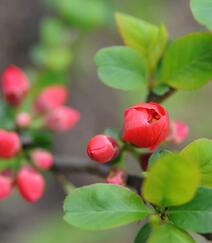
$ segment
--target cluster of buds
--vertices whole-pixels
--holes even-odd
[[[0,164],[2,159],[4,162],[14,160],[16,165],[8,162],[8,167],[4,168],[0,173],[0,199],[6,199],[11,193],[13,188],[16,187],[24,199],[29,202],[36,202],[41,198],[44,192],[45,181],[41,171],[51,169],[54,161],[53,155],[48,151],[41,148],[24,148],[22,141],[22,132],[27,131],[27,129],[33,129],[33,122],[37,119],[41,121],[36,129],[46,129],[52,131],[65,131],[72,128],[78,121],[80,117],[80,113],[73,108],[66,106],[65,104],[68,98],[68,93],[66,87],[59,85],[46,86],[38,95],[32,104],[30,111],[20,111],[27,95],[30,95],[30,91],[33,89],[26,74],[19,68],[13,65],[9,65],[3,72],[0,85],[3,97],[5,101],[10,107],[10,108],[15,114],[13,131],[9,131],[5,129],[0,129]]]
[[[132,151],[132,146],[136,149],[146,149],[149,151],[145,154],[141,153],[138,159],[140,163],[143,170],[145,171],[148,166],[148,162],[153,152],[159,145],[165,141],[169,141],[169,142],[174,144],[178,144],[184,141],[187,136],[188,132],[188,126],[181,122],[170,122],[169,115],[167,111],[160,105],[157,103],[152,102],[148,103],[140,103],[133,106],[125,110],[124,115],[124,123],[122,135],[120,138],[120,141],[116,141],[114,138],[103,135],[98,135],[94,137],[88,142],[87,151],[88,155],[91,159],[96,161],[100,163],[105,163],[113,161],[117,156],[125,150],[129,150],[129,144]],[[114,177],[114,170],[110,173],[107,179],[107,183],[112,183],[122,185],[124,184],[122,173],[117,173],[117,169]],[[122,149],[119,148],[118,144],[122,144]]]

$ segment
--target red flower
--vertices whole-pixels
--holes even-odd
[[[3,94],[8,103],[14,106],[20,105],[28,92],[30,86],[29,83],[28,79],[24,72],[19,68],[13,65],[8,66],[3,73],[2,78],[2,88]]]
[[[53,164],[53,155],[49,152],[45,150],[41,149],[37,149],[33,150],[33,151],[31,156],[32,160],[37,167],[41,169],[46,169],[46,170],[51,168]]]
[[[16,117],[16,123],[18,127],[22,128],[26,128],[30,126],[32,119],[30,114],[26,112],[21,112],[23,113],[19,113]]]
[[[167,141],[172,143],[175,144],[179,144],[183,142],[187,137],[189,132],[189,128],[188,125],[182,122],[176,121],[172,121],[171,124],[170,128],[169,133],[166,139]]]
[[[125,184],[125,178],[124,178],[125,176],[124,171],[122,169],[114,168],[116,169],[112,169],[109,174],[106,180],[106,181],[108,184],[112,184],[124,186]]]
[[[44,192],[45,182],[43,176],[36,171],[36,170],[29,166],[24,166],[26,167],[22,167],[19,171],[16,178],[16,182],[20,193],[26,201],[31,202],[33,203],[37,201],[42,197]]]
[[[19,136],[14,132],[9,132],[4,130],[0,130],[0,157],[3,158],[9,159],[9,158],[13,157],[18,153],[21,148],[21,142]]]
[[[87,148],[87,153],[91,160],[94,160],[101,163],[105,163],[110,161],[115,158],[118,154],[119,150],[118,146],[115,140],[111,137],[104,135],[95,135],[89,142]]]
[[[10,176],[3,172],[0,176],[0,200],[1,200],[5,199],[10,196],[12,189],[12,180]]]
[[[169,116],[167,111],[163,107],[156,103],[151,102],[149,103],[140,103],[129,108],[125,111],[124,118],[124,123],[123,140],[130,143],[142,148],[149,148],[152,150],[156,148],[166,137],[168,133],[169,127]]]
[[[45,112],[50,111],[64,104],[66,101],[68,97],[68,93],[66,88],[64,86],[60,85],[55,85],[45,88],[37,98],[35,102],[35,105],[36,111],[41,112]]]
[[[45,120],[45,124],[47,128],[53,131],[65,131],[72,128],[78,121],[80,118],[80,113],[76,110],[72,108],[63,106],[60,107],[54,110],[48,114],[47,115]]]

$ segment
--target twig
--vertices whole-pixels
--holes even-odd
[[[82,158],[75,158],[71,157],[71,158],[63,156],[55,156],[55,163],[52,169],[53,174],[54,173],[64,174],[79,173],[86,173],[91,174],[104,178],[107,176],[110,170],[110,167],[106,165],[101,165],[95,162]],[[127,175],[126,182],[127,186],[134,188],[140,195],[140,191],[141,185],[143,180],[142,177],[134,175]]]
[[[160,96],[151,91],[149,93],[147,97],[147,102],[154,102],[161,103],[175,93],[176,90],[174,88],[170,88],[170,90],[164,94],[165,95]]]

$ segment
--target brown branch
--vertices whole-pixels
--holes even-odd
[[[151,91],[149,93],[147,97],[147,102],[154,102],[161,103],[175,93],[176,90],[174,88],[170,88],[170,90],[164,94],[165,95],[160,96]]]
[[[102,165],[84,158],[75,158],[71,157],[71,158],[63,156],[55,156],[55,163],[52,169],[53,174],[54,173],[60,173],[68,175],[68,174],[77,173],[86,173],[98,176],[102,178],[105,178],[108,174],[110,170],[110,167],[106,165]],[[129,173],[126,178],[126,183],[129,187],[133,188],[140,194],[141,185],[143,180],[140,176],[134,175],[130,175]]]

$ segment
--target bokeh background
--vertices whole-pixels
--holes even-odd
[[[196,23],[189,8],[189,0],[110,0],[112,6],[109,21],[102,26],[91,31],[85,32],[74,51],[74,57],[70,72],[70,105],[80,110],[82,118],[78,125],[71,132],[55,135],[54,154],[70,157],[86,157],[86,144],[89,138],[95,134],[99,133],[107,127],[122,129],[122,116],[124,108],[142,100],[145,95],[145,90],[135,93],[118,91],[108,88],[100,82],[97,76],[94,58],[96,52],[103,47],[122,44],[121,40],[118,34],[112,14],[115,11],[121,11],[141,18],[156,24],[163,22],[167,25],[171,39],[189,32],[202,30],[201,26]],[[45,195],[41,201],[33,205],[24,202],[15,192],[10,199],[0,203],[0,242],[5,243],[95,243],[103,242],[118,243],[131,243],[140,224],[137,224],[115,230],[95,233],[83,232],[64,223],[62,219],[63,214],[62,207],[64,196],[63,190],[53,176],[49,175],[47,179],[47,187]],[[44,1],[24,0],[0,0],[0,70],[4,69],[8,64],[12,63],[28,69],[32,64],[30,50],[39,40],[39,27],[43,17],[56,15],[51,6],[56,0],[50,0],[47,5]],[[208,84],[200,90],[189,92],[179,92],[164,104],[169,110],[173,119],[183,120],[190,125],[190,135],[185,144],[196,138],[203,137],[211,138],[212,132],[212,118],[211,114],[212,106],[211,98],[212,90],[212,85]],[[79,185],[92,183],[98,179],[85,174],[71,176],[71,180]],[[130,170],[136,170],[135,163],[130,163]]]

